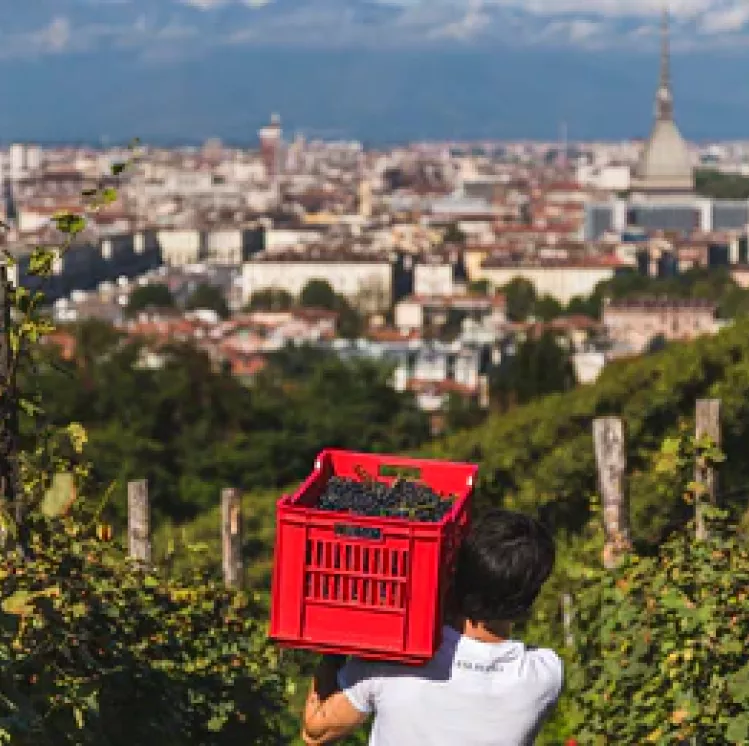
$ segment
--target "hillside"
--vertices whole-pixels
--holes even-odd
[[[419,451],[422,456],[479,462],[481,468],[477,507],[500,504],[539,513],[561,532],[580,533],[589,519],[588,501],[597,491],[591,424],[595,417],[610,415],[623,416],[627,427],[629,485],[634,539],[645,545],[657,545],[669,527],[683,516],[683,504],[669,497],[674,491],[661,474],[655,474],[653,464],[663,439],[693,422],[695,399],[715,396],[722,400],[723,444],[729,460],[722,471],[719,490],[725,504],[740,512],[749,486],[749,464],[742,456],[749,440],[749,322],[743,322],[713,337],[686,344],[674,344],[658,354],[611,364],[596,384],[563,394],[549,396],[503,414],[493,414],[481,425],[428,445]],[[265,590],[269,581],[275,503],[283,488],[254,489],[245,496],[247,577],[255,588]],[[157,533],[157,546],[165,553],[170,539],[176,543],[175,563],[186,554],[179,542],[199,544],[196,555],[217,558],[219,546],[218,501],[215,507],[180,528],[165,523]]]
[[[628,433],[628,469],[634,537],[641,542],[656,543],[673,520],[678,520],[682,506],[664,497],[670,487],[652,473],[653,459],[664,437],[676,433],[681,423],[693,422],[695,401],[699,397],[716,397],[722,400],[723,439],[729,462],[721,475],[720,494],[738,510],[749,479],[749,465],[743,457],[749,435],[749,322],[743,321],[712,338],[704,338],[689,344],[674,344],[658,354],[610,364],[596,384],[559,395],[553,395],[506,413],[491,415],[482,426],[455,435],[425,448],[423,454],[435,457],[475,461],[481,463],[480,502],[505,505],[538,512],[558,528],[576,532],[582,529],[588,516],[588,499],[597,490],[591,426],[594,417],[612,415],[624,417]]]
[[[422,455],[480,462],[479,505],[501,504],[541,514],[556,527],[559,541],[558,567],[538,601],[533,617],[520,633],[532,643],[551,645],[562,652],[569,666],[572,685],[538,743],[548,746],[563,743],[563,735],[578,727],[576,695],[587,687],[575,682],[585,669],[564,645],[565,635],[558,612],[561,593],[572,592],[582,600],[573,567],[581,564],[594,568],[600,561],[600,537],[591,539],[590,498],[597,490],[591,428],[594,417],[613,414],[624,417],[628,430],[628,468],[634,536],[642,553],[655,555],[668,531],[692,515],[681,499],[682,489],[674,477],[654,468],[662,441],[684,427],[692,430],[695,399],[712,395],[723,400],[723,437],[728,460],[721,471],[720,493],[736,514],[745,510],[745,485],[749,484],[749,466],[742,457],[749,430],[749,323],[743,322],[717,336],[682,345],[673,345],[658,354],[611,365],[595,385],[537,401],[504,414],[494,414],[482,425],[429,445],[421,451]],[[283,488],[253,489],[244,496],[245,534],[244,555],[248,585],[267,602],[272,562],[275,503]],[[219,513],[217,504],[180,528],[163,522],[155,536],[156,554],[163,558],[172,548],[172,569],[179,571],[205,565],[220,573]],[[286,654],[286,672],[296,683],[290,703],[290,718],[299,710],[313,659],[308,654]]]

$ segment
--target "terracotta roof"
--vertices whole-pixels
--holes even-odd
[[[385,327],[387,328],[372,329],[367,332],[367,337],[371,340],[377,342],[398,342],[415,341],[421,339],[421,335],[417,330],[413,330],[407,333],[404,333],[396,329]]]
[[[410,379],[407,383],[407,389],[412,392],[417,393],[424,393],[447,394],[452,393],[463,396],[470,397],[478,395],[478,388],[473,388],[456,382],[451,380],[434,381],[415,379]]]

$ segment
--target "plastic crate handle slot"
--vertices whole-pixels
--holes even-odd
[[[423,470],[419,467],[394,464],[383,463],[379,465],[378,472],[379,476],[403,478],[407,479],[416,480],[420,479]]]
[[[378,528],[358,526],[339,523],[334,525],[334,532],[336,536],[359,539],[378,541],[382,540],[382,530]]]

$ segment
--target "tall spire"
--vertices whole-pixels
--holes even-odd
[[[673,102],[671,90],[670,71],[670,45],[669,22],[669,12],[667,4],[664,4],[662,16],[661,31],[661,50],[660,77],[659,86],[656,99],[656,119],[661,121],[672,120],[673,116]]]

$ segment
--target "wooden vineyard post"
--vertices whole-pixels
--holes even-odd
[[[602,506],[604,526],[604,541],[603,562],[605,568],[610,569],[617,565],[621,556],[631,549],[629,518],[629,507],[625,489],[625,480],[626,458],[623,420],[614,417],[598,418],[593,423],[594,444]]]
[[[228,588],[241,588],[243,571],[242,554],[242,536],[241,503],[240,492],[232,488],[227,488],[222,491],[221,510],[222,564],[224,581]]]
[[[147,564],[151,562],[150,511],[147,479],[128,482],[128,538],[129,556],[140,563]]]
[[[695,465],[695,481],[704,488],[697,494],[695,502],[695,516],[696,538],[701,541],[707,539],[708,535],[707,525],[705,517],[705,506],[716,504],[717,488],[717,475],[713,467],[698,461]],[[719,447],[721,443],[720,412],[720,400],[715,399],[697,400],[696,407],[696,426],[695,435],[698,442],[706,437],[710,438],[712,445]]]
[[[562,618],[565,642],[566,647],[571,650],[574,646],[574,638],[572,630],[573,616],[573,604],[571,594],[564,592],[561,597],[562,613]]]

